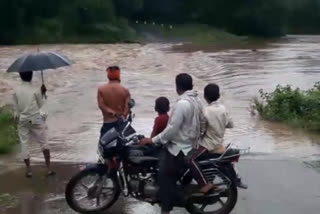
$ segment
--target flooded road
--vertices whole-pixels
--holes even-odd
[[[266,48],[254,51],[250,49],[230,50],[215,52],[172,52],[170,44],[126,45],[60,45],[0,47],[0,93],[1,103],[9,102],[11,89],[19,80],[17,74],[6,74],[5,70],[15,58],[25,53],[35,51],[38,47],[44,51],[56,51],[70,57],[75,64],[71,67],[61,69],[57,71],[46,71],[45,75],[49,98],[46,107],[49,113],[48,123],[50,131],[50,143],[53,148],[53,158],[57,161],[69,162],[90,161],[96,161],[96,146],[102,119],[96,101],[96,93],[97,87],[106,81],[105,68],[110,65],[119,65],[122,70],[122,82],[130,91],[137,104],[134,110],[136,115],[135,122],[136,129],[142,134],[149,135],[155,115],[154,110],[154,100],[159,96],[168,96],[172,104],[177,97],[174,86],[174,77],[181,72],[186,72],[192,74],[195,80],[194,86],[201,94],[205,84],[213,82],[218,83],[222,89],[222,100],[229,110],[236,124],[235,129],[228,131],[225,142],[233,142],[240,147],[251,147],[251,153],[277,154],[294,157],[307,157],[320,155],[320,138],[316,135],[308,134],[300,130],[294,130],[283,125],[261,121],[250,114],[249,109],[253,97],[257,96],[260,88],[270,92],[279,84],[284,85],[289,84],[305,89],[311,88],[315,82],[320,81],[320,37],[314,36],[291,36],[287,38],[270,44]],[[43,158],[39,149],[36,144],[32,149],[33,157],[38,158]]]
[[[96,88],[106,81],[105,67],[112,65],[119,65],[122,71],[122,82],[129,90],[136,101],[134,125],[138,132],[146,135],[150,134],[155,115],[154,108],[154,100],[159,96],[167,96],[173,104],[177,98],[174,85],[174,77],[183,71],[193,75],[195,88],[201,93],[205,85],[212,82],[219,83],[222,91],[222,101],[227,107],[235,122],[235,128],[226,133],[226,143],[231,142],[242,148],[251,147],[251,153],[241,165],[245,176],[254,186],[249,192],[242,195],[240,206],[235,213],[244,214],[268,213],[267,212],[256,212],[261,208],[263,200],[267,201],[269,197],[292,195],[305,191],[307,198],[318,198],[309,203],[310,214],[317,214],[313,210],[320,197],[299,185],[304,176],[298,175],[300,171],[313,176],[309,182],[316,185],[319,178],[316,173],[309,172],[304,165],[298,162],[320,159],[320,136],[279,124],[262,121],[250,113],[250,107],[253,97],[257,96],[259,90],[272,91],[279,84],[284,85],[288,84],[305,89],[311,88],[320,78],[320,36],[290,36],[262,47],[256,46],[255,50],[247,49],[229,50],[213,52],[209,48],[204,51],[191,51],[187,48],[181,47],[179,53],[171,48],[174,44],[148,44],[143,46],[138,44],[104,45],[52,45],[0,47],[0,105],[10,101],[12,88],[20,81],[17,74],[8,74],[4,72],[15,58],[25,53],[36,51],[38,47],[43,51],[56,51],[69,57],[75,64],[71,67],[45,72],[45,79],[48,90],[48,100],[45,107],[49,114],[48,122],[50,142],[54,161],[63,163],[96,162],[96,149],[102,118],[96,102]],[[74,167],[70,166],[63,172],[64,176],[51,185],[53,189],[40,193],[36,183],[13,190],[9,189],[0,191],[27,193],[27,198],[33,206],[41,206],[32,202],[40,195],[45,195],[42,201],[49,200],[53,201],[40,205],[46,206],[41,213],[72,213],[66,206],[63,197],[63,185]],[[289,201],[292,205],[297,198],[293,197],[281,204],[274,200],[273,205],[280,208],[269,213],[295,213],[293,207],[285,211]],[[0,181],[6,182],[8,177],[17,176],[16,184],[23,179],[23,171],[16,169],[0,175]],[[33,161],[44,160],[38,145],[31,145]],[[267,190],[271,183],[265,181],[261,168],[267,168],[268,173],[275,175],[269,179],[274,182],[274,190]],[[9,162],[18,162],[15,154],[0,160],[0,171]],[[121,209],[119,207],[111,213],[140,213]],[[262,191],[262,185],[268,193],[258,200],[256,195]],[[293,180],[287,184],[288,178],[282,172],[284,166]],[[15,208],[10,214],[31,212],[21,212]],[[278,165],[273,173],[272,163]],[[257,208],[250,204],[251,200],[255,201]],[[39,73],[35,82],[40,85]],[[151,205],[150,213],[156,213]],[[286,165],[287,160],[294,161]],[[147,206],[142,204],[140,210]],[[290,191],[293,189],[298,185],[298,189]],[[127,200],[124,204],[131,204]]]
[[[319,186],[320,174],[305,166],[298,161],[272,160],[242,160],[238,167],[244,180],[249,184],[249,190],[239,190],[238,201],[236,206],[231,214],[299,214],[303,213],[310,214],[319,214],[320,193],[320,184]],[[48,179],[43,177],[44,168],[39,166],[33,167],[34,175],[33,179],[28,179],[24,178],[24,169],[13,170],[4,174],[0,175],[0,184],[2,185],[0,191],[0,214],[76,214],[68,206],[64,197],[64,192],[65,186],[71,175],[77,171],[77,166],[70,164],[59,164],[57,163],[53,165],[57,172],[56,176]],[[157,205],[153,206],[147,203],[137,201],[131,198],[125,198],[121,196],[111,209],[107,210],[104,214],[160,214],[160,209]],[[173,214],[188,214],[184,209],[175,208]],[[7,200],[1,200],[1,192],[7,193]]]

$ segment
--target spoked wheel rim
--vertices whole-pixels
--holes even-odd
[[[233,209],[236,204],[238,195],[237,187],[236,186],[229,178],[220,176],[216,176],[214,180],[210,181],[215,185],[215,190],[214,188],[212,195],[208,194],[208,196],[204,197],[201,199],[191,201],[192,205],[188,211],[192,213],[213,214],[229,214]]]
[[[77,183],[74,187],[72,193],[72,197],[73,203],[77,205],[80,208],[87,211],[93,211],[98,210],[104,207],[111,202],[114,198],[116,194],[115,185],[112,179],[102,176],[97,173],[91,173],[82,177]]]
[[[228,189],[218,195],[207,201],[201,204],[195,203],[194,206],[204,214],[222,214],[230,204],[231,202],[232,204],[232,191],[229,189]]]

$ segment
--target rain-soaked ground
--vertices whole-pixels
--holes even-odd
[[[130,91],[136,101],[135,114],[135,126],[138,132],[149,135],[155,115],[154,110],[154,99],[159,96],[167,96],[173,104],[176,98],[174,86],[174,77],[181,72],[193,74],[195,87],[202,95],[202,89],[207,83],[214,82],[220,84],[222,91],[222,102],[226,105],[236,124],[236,128],[227,132],[226,142],[234,142],[236,146],[243,148],[251,147],[251,153],[244,157],[239,166],[241,173],[251,188],[247,191],[240,191],[239,202],[234,213],[245,214],[275,213],[318,214],[320,201],[320,175],[316,170],[320,156],[320,136],[279,124],[261,121],[249,112],[251,101],[261,88],[271,92],[278,84],[289,84],[305,89],[312,87],[315,82],[320,81],[320,36],[289,36],[288,38],[248,49],[234,49],[216,52],[207,47],[202,51],[187,46],[171,49],[173,44],[149,44],[142,46],[137,44],[105,45],[51,45],[0,47],[0,105],[10,101],[11,90],[19,81],[18,76],[14,74],[6,74],[5,70],[16,57],[39,48],[44,51],[53,50],[68,56],[76,63],[72,67],[44,73],[49,96],[46,107],[49,113],[48,124],[53,160],[58,173],[56,177],[48,179],[43,177],[43,168],[35,167],[35,177],[29,180],[25,178],[22,166],[16,154],[0,158],[0,213],[14,214],[19,213],[27,214],[40,213],[73,213],[66,205],[63,195],[65,183],[77,169],[77,164],[81,162],[94,162],[96,158],[96,146],[102,119],[96,103],[96,88],[106,81],[105,68],[110,65],[119,65],[122,70],[122,82]],[[159,209],[146,204],[122,199],[109,213],[157,213]],[[34,163],[43,160],[39,147],[35,144],[30,147]],[[182,209],[176,213],[185,213]]]

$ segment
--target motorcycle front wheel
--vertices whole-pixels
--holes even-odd
[[[102,173],[95,168],[88,168],[81,171],[72,178],[67,185],[65,193],[66,200],[69,206],[75,211],[80,213],[93,214],[99,213],[111,207],[117,200],[120,194],[120,189],[117,180],[115,176],[108,177],[107,173]]]
[[[220,193],[216,196],[212,197],[212,199],[197,200],[197,202],[192,201],[192,200],[188,202],[188,206],[186,206],[187,211],[192,214],[229,214],[234,208],[237,202],[238,196],[237,186],[236,185],[232,183],[230,187],[226,190]]]

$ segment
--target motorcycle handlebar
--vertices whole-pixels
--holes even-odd
[[[141,139],[145,138],[145,136],[143,135],[136,135],[134,136],[128,140],[128,143],[126,145],[128,146],[138,144]]]

